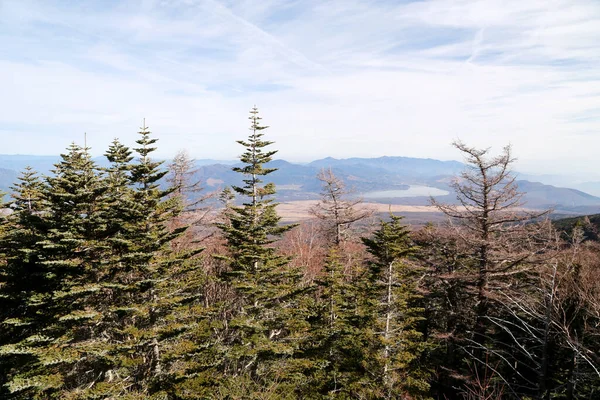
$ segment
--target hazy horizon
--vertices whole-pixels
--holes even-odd
[[[561,173],[549,173],[543,170],[529,170],[516,159],[512,169],[517,176],[517,179],[536,181],[546,184],[563,187],[570,187],[581,190],[578,184],[593,182],[600,182],[600,173],[588,173],[570,174],[565,172]],[[287,159],[278,152],[275,156],[273,160],[281,160],[295,164],[308,164],[313,161],[321,160],[323,158],[297,159]],[[230,163],[234,163],[238,161],[237,157],[228,158],[220,157],[214,157],[206,158],[196,157],[192,154],[188,152],[191,157],[199,161],[210,161]],[[7,156],[59,157],[60,153],[54,154],[14,154],[0,153],[0,157]],[[368,157],[357,157],[353,156],[345,157],[332,157],[337,159],[358,158],[402,157],[407,157],[402,155],[393,155],[385,154],[380,156]],[[437,159],[430,157],[412,157],[410,158],[432,159],[442,161],[446,161],[465,162],[459,158],[449,159]],[[157,159],[168,161],[174,157],[175,153],[168,155],[156,156]],[[94,158],[102,158],[103,154],[90,148],[90,152]],[[600,197],[600,189],[594,187],[587,192]],[[490,154],[495,154],[494,149],[490,149]]]

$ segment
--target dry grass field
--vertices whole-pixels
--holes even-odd
[[[370,209],[376,214],[392,212],[396,214],[405,216],[409,219],[423,220],[424,221],[438,220],[444,216],[434,207],[430,206],[391,205],[376,203],[363,203],[364,207]],[[281,216],[283,221],[288,222],[296,222],[311,218],[310,210],[319,200],[300,200],[300,201],[281,202],[277,207],[277,213]]]

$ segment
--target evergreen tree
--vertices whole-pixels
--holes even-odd
[[[161,188],[160,183],[168,172],[160,168],[162,163],[150,158],[157,140],[151,137],[144,121],[135,150],[140,158],[130,167],[133,205],[131,209],[132,218],[128,234],[135,239],[128,261],[130,282],[129,299],[123,303],[122,309],[132,310],[131,319],[126,332],[137,366],[135,370],[137,385],[134,395],[140,398],[175,396],[179,398],[189,398],[189,389],[194,387],[194,377],[203,367],[209,329],[206,323],[202,292],[206,277],[196,256],[201,252],[201,248],[176,249],[171,244],[186,231],[188,225],[180,223],[173,227],[172,221],[179,216],[184,206],[179,196],[170,196],[177,188],[172,186],[166,189]]]
[[[226,259],[230,269],[222,275],[223,281],[229,285],[236,294],[236,299],[230,305],[230,314],[226,317],[228,334],[226,339],[222,372],[226,377],[245,376],[258,384],[293,378],[289,360],[293,355],[298,343],[294,336],[302,329],[302,321],[295,316],[297,295],[302,291],[299,272],[290,270],[287,258],[278,255],[271,245],[275,239],[293,226],[279,226],[280,219],[270,196],[276,193],[273,183],[263,184],[262,177],[276,171],[265,166],[277,151],[264,150],[273,142],[264,140],[262,131],[268,127],[261,125],[257,108],[250,111],[251,133],[248,139],[237,142],[246,148],[240,159],[244,166],[232,168],[245,177],[243,187],[232,187],[236,192],[248,200],[241,206],[231,206],[228,210],[228,222],[218,224],[227,242],[229,253]]]
[[[134,211],[137,205],[133,197],[134,191],[130,184],[131,163],[133,159],[132,152],[128,147],[120,143],[118,139],[114,139],[104,155],[110,163],[108,167],[104,169],[106,176],[106,183],[108,187],[106,194],[108,205],[106,212],[107,228],[107,240],[111,250],[112,261],[108,264],[114,269],[110,274],[115,274],[122,270],[127,260],[126,255],[133,251],[135,235],[135,218]]]
[[[424,319],[424,310],[419,304],[422,298],[418,291],[417,284],[419,268],[407,262],[408,258],[415,255],[415,248],[410,239],[408,229],[401,223],[401,217],[391,215],[391,222],[381,221],[379,228],[371,238],[363,238],[363,241],[374,258],[370,265],[370,272],[372,285],[370,291],[365,291],[372,299],[375,311],[374,336],[371,346],[373,354],[370,365],[378,381],[385,389],[385,398],[394,398],[409,399],[424,398],[429,390],[426,371],[421,367],[420,358],[427,345],[417,324]]]
[[[185,226],[173,231],[167,228],[168,221],[178,215],[181,209],[180,204],[174,199],[166,199],[173,189],[162,189],[159,182],[167,172],[160,169],[161,162],[153,161],[150,156],[158,139],[152,138],[145,122],[139,133],[138,147],[133,150],[140,156],[136,162],[132,163],[131,151],[117,141],[113,142],[106,155],[111,164],[107,170],[109,186],[108,196],[111,201],[111,235],[108,241],[112,250],[111,270],[103,284],[110,300],[105,319],[105,334],[109,339],[105,351],[113,356],[111,362],[113,367],[104,371],[103,380],[88,396],[124,396],[143,399],[153,396],[162,396],[166,393],[159,384],[166,373],[162,348],[162,330],[170,323],[169,315],[179,297],[174,286],[181,282],[170,280],[182,272],[178,269],[183,263],[183,255],[169,255],[169,243],[186,230]]]
[[[323,273],[316,281],[318,295],[311,307],[312,315],[310,319],[310,334],[304,344],[303,355],[309,361],[306,373],[310,376],[309,384],[301,397],[316,398],[360,398],[376,389],[366,370],[370,335],[367,331],[372,319],[361,292],[364,275],[353,276],[349,275],[340,261],[337,250],[333,249],[327,258]]]
[[[92,333],[91,327],[100,314],[94,307],[93,294],[99,290],[97,283],[103,269],[105,249],[103,240],[106,230],[104,215],[106,204],[103,197],[106,189],[87,150],[72,144],[56,166],[53,177],[48,178],[40,193],[46,205],[41,212],[19,212],[18,216],[31,214],[31,222],[43,218],[44,236],[31,237],[37,250],[30,254],[38,258],[35,267],[44,278],[41,282],[28,282],[30,289],[26,305],[36,307],[34,321],[35,330],[28,333],[25,338],[17,337],[2,348],[2,353],[24,354],[23,360],[11,375],[7,386],[16,398],[50,398],[56,394],[58,389],[72,389],[93,378],[83,373],[96,361],[80,353],[76,343],[84,343]],[[19,202],[29,209],[31,197],[23,184],[16,192],[21,194]],[[38,187],[34,180],[29,180],[28,186]]]
[[[10,398],[8,389],[5,385],[21,364],[27,362],[28,356],[15,349],[14,343],[18,343],[33,335],[39,328],[40,322],[36,315],[46,305],[40,298],[47,289],[47,278],[41,261],[43,257],[39,243],[46,233],[45,223],[42,216],[44,207],[42,197],[43,184],[33,169],[27,166],[18,178],[18,182],[12,188],[12,200],[9,205],[11,212],[3,220],[0,241],[0,252],[4,261],[0,267],[0,300],[2,304],[0,308],[0,398]]]
[[[181,334],[182,318],[189,324],[191,315],[182,316],[179,310],[198,296],[198,279],[191,278],[195,272],[192,259],[184,268],[182,258],[194,256],[198,251],[174,255],[168,253],[168,242],[179,235],[186,227],[171,232],[165,223],[181,209],[176,201],[164,199],[169,192],[159,188],[158,181],[164,174],[150,158],[152,140],[145,126],[141,131],[139,164],[131,165],[131,151],[115,140],[106,155],[111,164],[103,173],[96,167],[86,149],[72,145],[40,191],[45,207],[42,212],[25,212],[31,202],[30,187],[35,187],[35,182],[20,185],[14,218],[28,218],[30,230],[39,225],[45,230],[30,240],[39,255],[35,264],[44,280],[31,285],[31,292],[22,291],[24,311],[14,311],[20,318],[4,318],[18,327],[21,333],[0,348],[1,352],[11,365],[7,388],[14,398],[118,398],[142,399],[165,395],[164,385],[156,385],[164,378],[163,360],[169,365],[173,364],[166,354],[161,354],[161,346]],[[18,265],[13,280],[26,271],[24,265]],[[10,237],[16,237],[20,231],[13,228]],[[34,324],[24,320],[30,312]],[[177,287],[182,280],[190,286]],[[27,250],[33,259],[37,252]],[[2,289],[9,290],[11,285],[3,285]],[[36,218],[44,222],[34,225]]]

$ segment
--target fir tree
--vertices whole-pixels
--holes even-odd
[[[206,330],[203,321],[202,287],[205,277],[195,256],[201,252],[201,248],[174,250],[170,244],[187,230],[188,225],[180,225],[170,229],[171,222],[182,212],[183,204],[179,197],[170,195],[177,188],[162,189],[160,184],[167,171],[160,168],[162,163],[150,158],[157,140],[151,137],[144,121],[135,150],[139,157],[136,163],[131,166],[131,183],[134,189],[132,195],[134,205],[129,234],[135,238],[133,252],[129,254],[128,265],[135,273],[135,279],[129,282],[136,297],[123,305],[133,311],[130,326],[127,331],[129,344],[134,351],[137,366],[136,372],[138,384],[135,392],[142,398],[149,396],[167,396],[175,393],[184,394],[186,381],[196,372],[197,366],[193,358],[200,357],[205,345]]]
[[[243,165],[232,169],[244,176],[244,187],[233,186],[235,192],[248,200],[241,206],[231,206],[228,210],[228,222],[218,224],[227,242],[230,255],[226,258],[230,269],[221,277],[233,290],[237,297],[228,307],[232,307],[231,316],[227,318],[228,336],[225,344],[222,371],[227,377],[244,376],[259,384],[292,378],[291,359],[297,346],[296,333],[302,330],[302,321],[295,316],[297,295],[303,290],[300,284],[300,274],[287,266],[288,259],[279,255],[271,245],[275,239],[293,227],[279,225],[280,218],[275,209],[276,205],[270,197],[276,193],[273,183],[263,183],[262,178],[276,170],[265,166],[276,152],[265,149],[273,142],[264,140],[262,131],[268,127],[261,125],[257,108],[250,111],[251,132],[247,140],[237,141],[246,148],[240,159]]]
[[[163,377],[163,360],[170,361],[161,351],[162,341],[173,340],[183,317],[175,310],[198,295],[198,279],[185,288],[175,288],[182,280],[190,282],[190,265],[183,267],[182,256],[168,254],[168,243],[186,228],[170,232],[165,223],[179,211],[178,203],[164,199],[168,192],[160,189],[157,182],[165,175],[149,157],[155,139],[150,138],[146,128],[141,131],[139,164],[131,165],[131,151],[115,140],[106,155],[111,164],[103,173],[94,165],[86,149],[72,145],[40,191],[45,207],[42,212],[26,212],[32,197],[27,189],[35,184],[23,184],[17,192],[18,206],[13,218],[41,219],[45,230],[31,240],[39,255],[36,266],[45,280],[33,285],[23,308],[33,314],[34,323],[22,324],[28,314],[19,311],[21,318],[11,318],[15,325],[35,326],[35,330],[19,327],[21,334],[1,348],[1,353],[10,358],[11,366],[7,387],[14,398],[113,398],[122,397],[143,399],[166,394],[159,383]],[[19,230],[11,229],[11,237],[17,236]]]
[[[74,388],[91,378],[84,373],[96,361],[80,353],[76,344],[84,342],[91,335],[90,327],[100,314],[94,307],[93,294],[99,290],[97,282],[103,270],[105,248],[103,241],[106,230],[104,215],[106,204],[103,197],[106,189],[87,150],[72,144],[54,169],[55,176],[46,179],[46,183],[39,192],[45,203],[43,210],[38,212],[17,212],[18,216],[31,214],[31,221],[43,219],[44,234],[32,239],[37,250],[30,254],[37,257],[35,267],[44,278],[41,282],[29,282],[32,289],[26,302],[27,306],[36,308],[33,325],[36,329],[28,333],[25,338],[15,337],[13,341],[2,348],[3,353],[23,354],[26,358],[11,375],[7,386],[16,398],[51,398],[60,389]],[[31,179],[28,184],[20,186],[18,203],[29,210],[32,196],[25,186],[38,187]]]
[[[419,329],[419,322],[424,320],[424,310],[419,303],[422,297],[419,293],[417,285],[418,269],[414,264],[409,264],[408,258],[415,255],[416,248],[411,243],[408,230],[401,222],[401,217],[391,215],[391,222],[381,221],[379,229],[375,231],[372,238],[363,238],[363,241],[374,258],[370,264],[370,279],[372,283],[370,290],[365,291],[371,298],[375,310],[374,335],[371,345],[372,356],[370,366],[379,383],[384,387],[384,396],[389,399],[396,398],[409,399],[424,398],[428,391],[427,373],[420,365],[420,356],[428,346]]]
[[[354,276],[347,274],[336,250],[332,250],[327,258],[323,273],[317,280],[318,295],[311,308],[312,312],[310,334],[305,343],[304,356],[309,362],[306,373],[311,377],[303,397],[314,398],[324,397],[329,398],[351,398],[358,397],[373,390],[365,370],[369,336],[367,332],[370,318],[362,298],[361,291],[363,275]]]
[[[13,344],[18,343],[33,335],[39,328],[41,322],[36,315],[46,304],[40,298],[47,289],[47,278],[42,264],[43,256],[38,242],[44,237],[46,230],[42,215],[44,207],[42,197],[43,185],[36,172],[27,166],[18,178],[18,182],[12,188],[12,200],[9,205],[11,212],[3,219],[0,249],[4,262],[0,268],[0,300],[2,304],[0,308],[0,398],[11,398],[8,389],[5,385],[21,364],[27,362],[28,355],[16,350]]]

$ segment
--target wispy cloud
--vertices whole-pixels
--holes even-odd
[[[595,151],[600,145],[600,66],[600,3],[594,0],[490,1],[443,0],[427,1],[291,0],[160,0],[71,2],[23,0],[0,3],[0,77],[4,94],[0,100],[0,136],[6,138],[2,152],[57,153],[87,130],[90,143],[100,152],[115,135],[131,143],[140,120],[144,116],[161,139],[161,152],[168,156],[183,146],[199,157],[235,157],[239,151],[232,140],[245,136],[247,109],[256,103],[262,110],[283,158],[310,159],[327,155],[352,156],[400,155],[454,158],[449,142],[457,137],[478,146],[513,144],[524,168],[553,171],[565,168],[571,172],[600,170]]]

